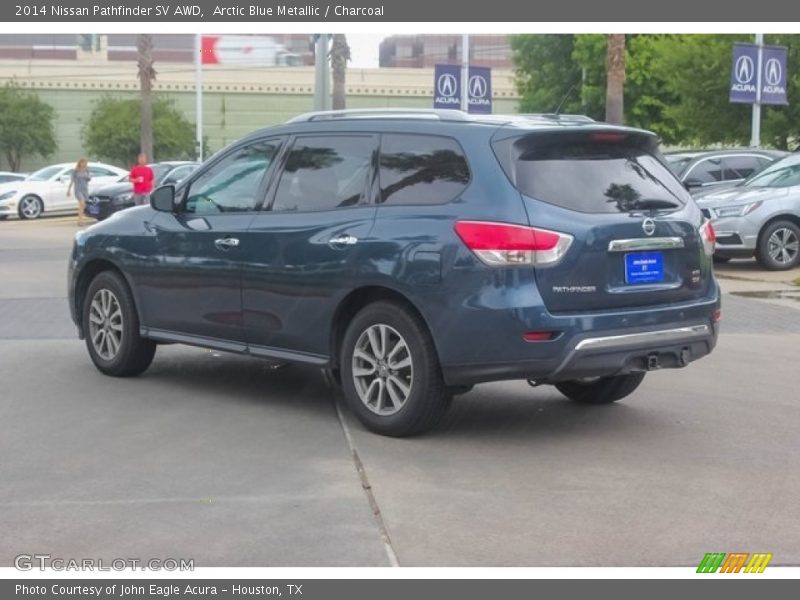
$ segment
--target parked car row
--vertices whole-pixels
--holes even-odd
[[[45,167],[29,175],[0,172],[0,221],[14,215],[22,219],[35,219],[45,214],[67,214],[76,212],[78,205],[74,194],[66,195],[75,167],[75,163],[62,163]],[[89,162],[88,166],[91,177],[89,185],[89,201],[86,214],[99,220],[106,218],[117,211],[132,206],[132,185],[128,179],[128,170],[100,162]],[[150,165],[154,172],[156,184],[176,183],[193,171],[198,163],[183,161],[171,161]]]

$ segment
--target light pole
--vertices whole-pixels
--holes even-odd
[[[202,91],[203,82],[202,65],[202,38],[200,34],[195,34],[195,62],[196,112],[196,154],[198,162],[202,162],[203,158],[203,114]]]
[[[460,107],[462,111],[467,112],[469,111],[469,44],[469,34],[463,34],[462,39],[462,55],[461,78],[461,90]]]
[[[756,93],[756,100],[752,107],[751,137],[750,146],[755,148],[760,146],[761,114],[762,78],[762,65],[764,38],[764,34],[755,34],[755,39],[758,49],[756,71],[756,82],[757,86]]]

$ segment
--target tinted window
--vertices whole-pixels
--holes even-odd
[[[185,205],[186,212],[201,214],[250,211],[255,209],[260,200],[259,192],[263,177],[277,152],[280,144],[277,140],[256,143],[240,148],[210,168],[192,183]]]
[[[688,182],[693,182],[701,184],[713,183],[723,181],[723,168],[721,159],[704,159],[695,164],[686,175],[685,180]]]
[[[387,134],[381,138],[380,169],[381,201],[388,204],[431,204],[448,202],[458,196],[465,188],[470,178],[468,166],[458,143],[453,139],[434,136]]]
[[[89,166],[89,172],[91,177],[107,177],[114,176],[117,174],[105,168],[94,166]]]
[[[800,185],[800,157],[793,156],[775,163],[770,166],[747,181],[744,185],[751,187],[789,187]]]
[[[760,158],[753,156],[738,156],[736,157],[729,157],[724,160],[725,166],[725,171],[724,176],[726,180],[739,179],[744,179],[749,177],[761,169]]]
[[[515,156],[509,175],[523,194],[553,204],[576,211],[591,213],[608,213],[652,209],[668,209],[682,206],[688,194],[669,169],[657,158],[643,149],[623,142],[575,141],[537,143],[536,136],[519,140],[514,146]]]
[[[302,137],[296,139],[287,157],[275,196],[272,211],[309,211],[324,210],[357,205],[364,201],[367,176],[371,172],[374,138],[370,136],[330,136],[326,137]]]
[[[195,166],[193,165],[186,165],[184,166],[176,167],[167,173],[164,181],[167,183],[176,183],[180,181],[186,177],[194,170]]]
[[[43,181],[48,180],[53,177],[58,173],[62,171],[63,167],[57,166],[52,167],[46,167],[33,173],[28,179],[34,181]]]
[[[686,169],[692,160],[691,157],[679,156],[667,156],[666,160],[669,167],[676,175],[680,177]]]
[[[148,165],[154,173],[154,177],[156,184],[159,184],[167,173],[170,172],[171,166],[164,164],[152,164]]]

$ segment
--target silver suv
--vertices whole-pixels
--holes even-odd
[[[697,203],[705,215],[712,220],[717,235],[715,260],[721,262],[734,258],[755,256],[761,265],[768,270],[787,270],[800,264],[800,155],[790,155],[766,168],[738,186],[698,198]]]

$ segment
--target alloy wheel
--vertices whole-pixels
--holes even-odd
[[[36,219],[41,213],[41,208],[40,201],[35,196],[25,196],[20,202],[20,209],[26,219]]]
[[[413,383],[413,362],[407,342],[397,330],[385,324],[375,324],[367,328],[360,336],[355,345],[352,360],[352,373],[356,391],[361,401],[371,412],[383,416],[393,415],[402,409],[410,395]]]
[[[123,319],[120,304],[116,296],[108,288],[101,288],[94,294],[89,310],[89,332],[92,345],[95,351],[103,360],[110,361],[114,359],[118,353],[122,343],[123,331]]]
[[[767,247],[770,257],[779,264],[786,265],[795,261],[800,251],[800,240],[794,230],[787,228],[780,228],[773,231],[768,240]]]

